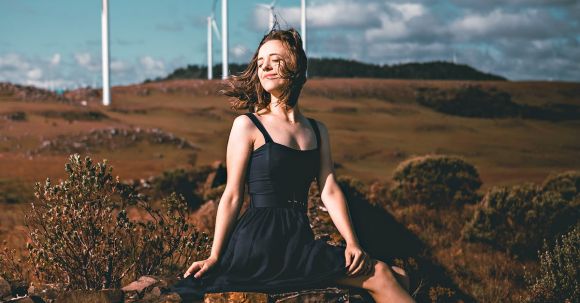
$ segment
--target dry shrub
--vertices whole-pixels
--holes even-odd
[[[392,200],[400,204],[405,205],[419,203],[434,207],[442,207],[452,205],[460,206],[467,203],[475,202],[479,197],[476,191],[482,184],[478,173],[475,167],[459,157],[442,155],[427,155],[412,158],[400,163],[395,170],[392,177],[395,183],[391,191]]]
[[[0,250],[0,276],[10,283],[11,285],[21,283],[28,284],[30,274],[29,269],[23,261],[21,256],[18,256],[16,249],[8,249],[6,241],[3,244],[4,248]]]
[[[543,251],[539,254],[540,262],[540,267],[539,274],[533,278],[528,272],[525,277],[529,284],[528,289],[529,293],[528,297],[523,300],[526,302],[577,302],[580,298],[580,271],[578,265],[578,260],[580,260],[580,224],[562,237],[560,243],[558,239],[552,249],[545,241]]]
[[[347,201],[358,201],[361,199],[365,199],[367,192],[366,185],[362,182],[354,177],[348,176],[337,176],[337,182],[341,189]]]
[[[564,171],[566,172],[552,174],[545,179],[542,185],[543,190],[550,190],[559,192],[565,200],[571,200],[580,197],[580,172],[576,171]]]
[[[153,182],[152,188],[154,197],[157,198],[168,195],[174,192],[180,195],[183,195],[189,207],[194,210],[200,207],[204,201],[204,184],[208,176],[214,169],[209,165],[196,167],[188,170],[183,169],[179,169],[164,171],[162,175],[156,178]]]
[[[70,289],[85,289],[96,290],[106,288],[119,288],[124,279],[131,279],[148,274],[164,274],[178,268],[183,269],[194,259],[199,258],[208,251],[209,241],[207,235],[197,232],[194,227],[186,222],[187,207],[183,197],[174,194],[163,200],[161,209],[155,209],[142,199],[142,195],[112,176],[112,168],[108,167],[105,160],[95,165],[88,156],[83,162],[78,154],[69,156],[69,162],[64,166],[69,177],[55,186],[47,179],[44,185],[36,182],[35,189],[36,202],[32,204],[32,209],[26,216],[26,225],[30,233],[31,242],[27,245],[30,255],[29,260],[38,278],[42,281],[62,283]],[[145,215],[144,220],[133,220],[126,215],[131,209]]]
[[[429,290],[429,297],[432,303],[447,302],[457,302],[457,298],[455,296],[455,291],[452,290],[448,288],[439,286],[434,286],[436,287],[431,287]]]
[[[551,240],[565,232],[576,222],[580,212],[580,200],[576,199],[571,201],[564,199],[562,195],[555,191],[545,191],[539,186],[532,183],[527,183],[510,187],[504,186],[497,186],[490,189],[476,207],[473,217],[466,225],[462,233],[465,239],[484,242],[517,256],[522,257],[535,257],[535,252],[541,247],[544,238]]]

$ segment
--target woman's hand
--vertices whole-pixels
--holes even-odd
[[[359,274],[365,275],[371,273],[374,266],[372,258],[357,244],[347,244],[345,251],[345,255],[347,271],[347,274],[352,277],[356,276]]]
[[[212,257],[206,258],[208,259],[193,262],[192,264],[184,274],[183,277],[186,278],[193,273],[195,278],[199,278],[217,263],[217,258]]]

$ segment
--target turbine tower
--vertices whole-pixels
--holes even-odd
[[[306,49],[307,43],[306,24],[306,0],[301,0],[301,35],[303,46],[304,53],[307,55],[307,47]],[[308,74],[306,70],[306,77],[307,75]]]
[[[110,84],[109,80],[110,72],[109,67],[110,63],[109,58],[109,46],[108,11],[108,0],[102,0],[102,63],[103,91],[102,95],[103,97],[102,101],[104,106],[110,106]]]
[[[212,13],[207,19],[207,27],[208,25],[207,32],[207,49],[208,55],[207,54],[208,63],[208,67],[207,71],[209,75],[207,76],[209,80],[213,79],[213,43],[212,30],[214,31],[218,39],[221,39],[220,36],[215,19],[215,11],[217,0],[213,0]]]
[[[257,5],[266,9],[269,11],[269,30],[271,30],[273,28],[274,24],[274,11],[275,5],[277,0],[273,0],[269,5],[267,4],[257,4]]]
[[[304,52],[306,53],[306,0],[301,0],[301,34]]]
[[[222,0],[222,57],[222,79],[228,79],[228,15],[227,0]]]

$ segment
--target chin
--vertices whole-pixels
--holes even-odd
[[[266,91],[271,94],[278,92],[280,92],[280,90],[282,87],[282,85],[276,85],[272,83],[267,83],[266,85],[262,85],[262,86],[264,89]]]

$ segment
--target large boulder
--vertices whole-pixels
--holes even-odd
[[[0,277],[0,299],[11,296],[11,287],[10,285],[4,278]]]

